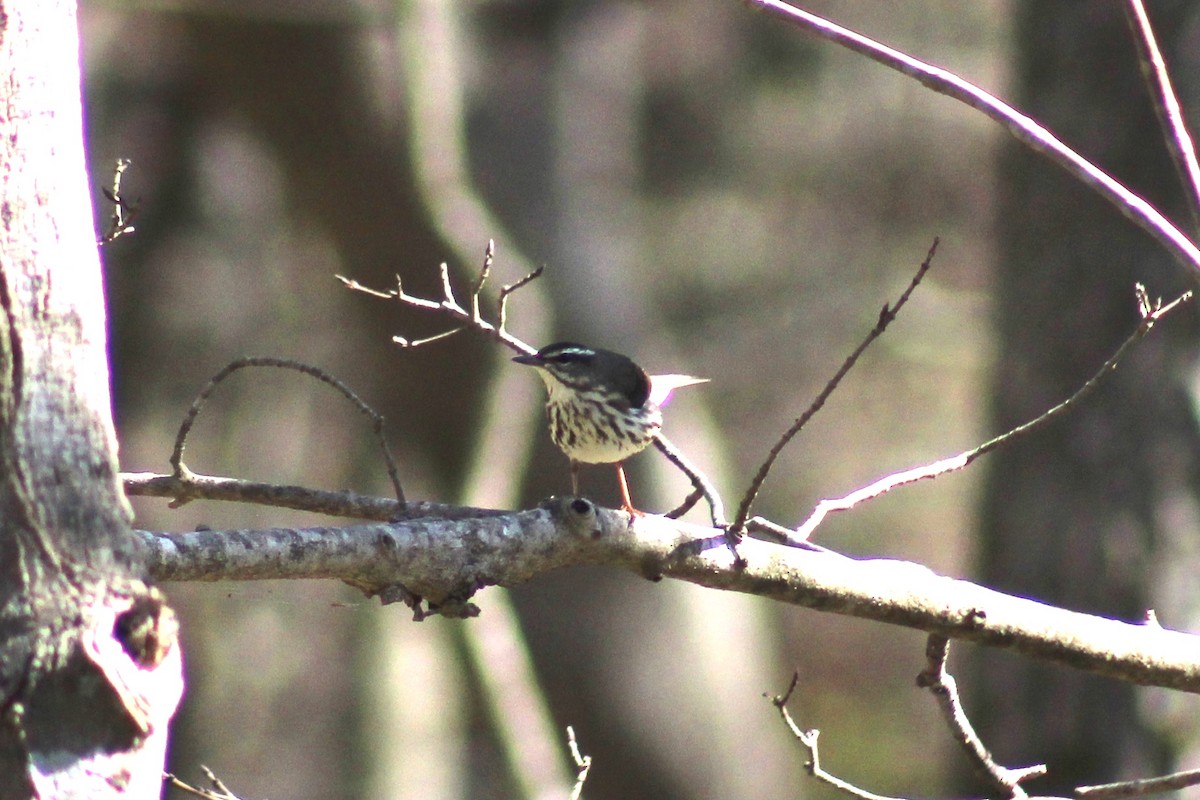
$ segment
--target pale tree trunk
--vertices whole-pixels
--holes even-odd
[[[0,1],[0,62],[6,72],[0,107],[0,797],[159,797],[168,723],[182,692],[181,661],[173,616],[156,592],[143,584],[130,533],[130,513],[119,484],[108,387],[103,296],[83,152],[78,45],[74,3],[47,0]]]

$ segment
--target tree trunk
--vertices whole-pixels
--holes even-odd
[[[1186,308],[1153,332],[1081,407],[1042,432],[998,453],[990,467],[983,508],[980,580],[990,586],[1083,611],[1139,622],[1152,607],[1165,627],[1191,630],[1196,622],[1181,615],[1194,589],[1194,552],[1198,438],[1186,387],[1197,355],[1193,312]],[[1000,169],[997,308],[1000,336],[993,416],[998,431],[1035,416],[1080,386],[1138,324],[1133,285],[1144,282],[1151,297],[1174,298],[1193,283],[1156,243],[1079,183],[1014,142],[1006,149]],[[1014,103],[1177,221],[1189,219],[1179,206],[1179,180],[1166,156],[1162,138],[1135,60],[1133,43],[1119,3],[1048,3],[1028,0],[1017,7]],[[1077,784],[1148,775],[1169,767],[1170,756],[1152,721],[1140,713],[1136,687],[988,654],[980,685],[966,695],[979,705],[975,720],[1001,760],[1009,764],[1048,763],[1050,782],[1029,789],[1058,794]],[[1177,86],[1196,73],[1184,41],[1195,6],[1179,3],[1154,5],[1156,27]],[[1172,585],[1184,594],[1166,596]]]
[[[181,661],[173,616],[157,593],[143,584],[130,530],[131,515],[120,488],[108,387],[103,296],[83,152],[75,4],[50,0],[0,2],[0,62],[8,71],[0,117],[0,460],[0,797],[159,797],[168,723],[182,692]]]

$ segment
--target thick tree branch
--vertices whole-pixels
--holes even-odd
[[[651,515],[634,520],[581,499],[556,498],[535,510],[447,520],[434,518],[346,527],[138,534],[150,549],[151,575],[156,580],[231,580],[277,578],[336,578],[389,601],[405,600],[423,615],[422,598],[433,613],[461,616],[476,612],[468,602],[478,589],[491,585],[512,586],[554,569],[587,564],[617,566],[649,578],[667,577],[717,589],[756,595],[795,605],[910,627],[1016,652],[1127,681],[1200,693],[1200,636],[1071,612],[939,575],[919,565],[893,560],[855,560],[834,553],[796,550],[749,539],[738,548],[746,567],[735,570],[721,531]],[[712,544],[702,549],[693,544],[704,539]]]
[[[107,364],[105,308],[83,142],[79,28],[75,3],[9,0],[0,5],[0,176],[0,452],[0,796],[8,800],[81,798],[123,800],[158,797],[170,723],[183,692],[182,656],[175,617],[159,593],[139,580],[142,568],[131,532],[131,514],[117,481],[117,451]]]

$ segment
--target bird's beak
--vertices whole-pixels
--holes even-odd
[[[512,358],[512,361],[519,364],[533,366],[537,366],[541,363],[541,359],[535,354],[525,354]]]

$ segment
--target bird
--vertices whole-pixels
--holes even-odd
[[[649,375],[628,356],[611,351],[564,341],[547,345],[536,352],[513,357],[514,362],[535,368],[549,391],[546,407],[552,440],[569,459],[573,495],[579,496],[578,472],[581,464],[615,463],[623,507],[632,516],[643,515],[632,504],[623,466],[625,460],[643,450],[653,442],[663,423],[661,407],[675,389],[709,380],[686,375]]]

